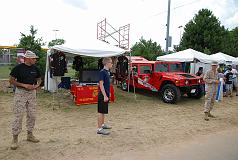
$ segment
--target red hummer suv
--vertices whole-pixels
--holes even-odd
[[[204,82],[202,78],[191,74],[182,72],[182,64],[179,62],[152,61],[147,60],[142,57],[131,57],[131,71],[130,78],[125,78],[121,83],[121,87],[123,90],[127,90],[129,86],[134,86],[137,88],[149,90],[161,93],[162,100],[167,103],[176,103],[181,97],[181,95],[187,94],[189,97],[200,98],[204,95]]]

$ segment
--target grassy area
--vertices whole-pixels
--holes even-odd
[[[0,79],[8,79],[9,77],[9,76],[12,66],[8,65],[2,65],[4,66],[0,66]],[[73,67],[70,66],[66,68],[68,69],[68,73],[65,74],[66,77],[75,77],[75,70],[71,68]]]
[[[11,66],[7,65],[3,65],[5,66],[0,66],[0,79],[8,79],[9,78],[10,70]]]
[[[68,65],[67,70],[69,72],[65,73],[65,77],[68,77],[75,78],[75,73],[76,71],[71,67],[73,66],[69,66]]]

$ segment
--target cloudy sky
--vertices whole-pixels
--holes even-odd
[[[106,18],[108,23],[117,29],[121,26],[128,24],[130,24],[130,46],[134,44],[142,36],[146,39],[151,39],[161,45],[164,50],[165,48],[166,24],[168,0],[1,0],[1,6],[0,13],[1,17],[0,30],[0,45],[11,45],[19,43],[20,36],[20,32],[28,34],[29,32],[30,25],[34,25],[38,30],[38,36],[43,38],[44,42],[49,42],[56,37],[65,39],[67,43],[74,42],[79,42],[82,40],[96,39],[97,35],[97,23]],[[232,29],[238,26],[238,0],[171,0],[171,13],[170,34],[173,38],[172,45],[178,45],[180,38],[180,32],[183,33],[183,28],[178,28],[179,26],[183,26],[191,20],[198,11],[203,8],[209,8],[227,29]],[[52,30],[60,30],[56,32]]]

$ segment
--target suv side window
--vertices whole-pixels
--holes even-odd
[[[140,74],[148,74],[149,72],[150,70],[151,72],[151,67],[147,65],[143,66],[140,66]]]
[[[168,64],[156,64],[155,72],[168,72]]]

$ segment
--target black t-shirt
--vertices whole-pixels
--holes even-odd
[[[196,74],[196,76],[201,76],[202,74],[201,70],[200,72],[199,70]]]
[[[26,84],[37,84],[37,80],[36,79],[41,77],[39,69],[34,65],[30,66],[29,66],[24,63],[18,65],[13,68],[10,74],[12,77],[16,78],[17,82],[23,83]]]
[[[103,81],[103,85],[106,93],[109,98],[110,94],[110,72],[105,69],[102,69],[99,74],[99,81]],[[100,88],[99,91],[100,92],[101,92]]]
[[[232,84],[232,80],[233,74],[232,72],[228,72],[225,76],[226,80],[225,83],[228,84]]]

